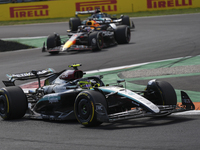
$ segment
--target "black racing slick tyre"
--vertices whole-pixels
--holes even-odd
[[[100,51],[103,47],[103,45],[104,43],[102,34],[99,32],[93,31],[95,32],[92,32],[89,36],[89,46],[92,46],[92,51]]]
[[[17,86],[10,86],[12,87],[8,87],[0,89],[0,116],[5,120],[19,119],[23,117],[25,114],[28,107],[27,97],[26,96],[21,88]]]
[[[77,31],[78,30],[78,26],[82,25],[81,24],[81,22],[80,18],[76,17],[77,18],[70,18],[69,22],[69,26],[71,31]]]
[[[47,49],[54,48],[60,46],[61,46],[61,40],[59,35],[55,34],[48,36],[47,40],[46,44],[47,42]],[[53,51],[48,53],[53,54],[57,54],[60,52],[58,51],[53,52],[55,51]]]
[[[171,84],[165,81],[157,81],[158,88],[159,88],[162,93],[162,98],[161,102],[162,101],[164,105],[176,105],[177,103],[177,96],[175,91]]]
[[[165,81],[160,81],[156,80],[154,81],[150,81],[147,86],[146,91],[147,91],[145,95],[145,97],[154,103],[158,105],[176,105],[177,103],[177,96],[175,91],[172,85],[169,83]]]
[[[77,97],[75,101],[74,108],[75,115],[78,121],[83,125],[87,127],[91,127],[98,126],[103,122],[98,121],[97,119],[96,104],[100,104],[104,106],[107,112],[107,102],[104,95],[97,91],[92,91],[87,90],[89,91],[84,91],[80,93]]]
[[[130,20],[129,16],[124,15],[122,18],[122,24],[125,25],[129,26],[130,27],[131,26],[130,21]]]
[[[131,38],[131,34],[130,27],[125,25],[119,25],[121,26],[117,26],[117,28],[115,30],[115,40],[116,40],[118,44],[125,44],[129,43]]]

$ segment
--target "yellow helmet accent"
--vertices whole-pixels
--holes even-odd
[[[72,67],[78,67],[83,65],[80,64],[74,64],[67,66],[71,68]]]

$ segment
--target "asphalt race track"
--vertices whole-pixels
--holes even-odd
[[[81,125],[75,120],[62,122],[49,121],[31,120],[24,119],[11,121],[6,121],[0,120],[0,149],[4,150],[8,150],[12,149],[17,150],[27,149],[34,150],[38,149],[59,150],[73,149],[90,150],[112,150],[125,149],[148,150],[158,150],[162,149],[169,150],[178,150],[199,149],[200,145],[199,143],[200,133],[199,129],[200,125],[200,119],[199,115],[181,116],[174,115],[166,118],[146,118],[123,121],[113,124],[109,123],[105,123],[98,127],[92,128],[86,128]],[[58,71],[65,69],[69,65],[73,63],[83,63],[82,69],[87,71],[147,62],[182,57],[200,55],[200,44],[199,40],[200,34],[200,14],[190,14],[188,15],[180,15],[143,18],[133,18],[136,28],[132,33],[132,38],[130,44],[124,45],[120,45],[97,52],[62,53],[53,56],[46,53],[42,53],[40,49],[34,49],[0,53],[0,76],[1,80],[6,80],[5,73],[18,73],[28,71],[35,69],[42,69],[50,67]],[[63,36],[68,28],[68,23],[54,23],[50,24],[30,25],[0,26],[0,38],[26,37],[45,36],[56,32]],[[4,85],[0,83],[1,88]],[[188,83],[188,86],[193,86]]]

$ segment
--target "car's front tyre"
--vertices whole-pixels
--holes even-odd
[[[61,40],[59,35],[55,34],[51,35],[49,35],[47,39],[47,43],[46,41],[47,45],[47,50],[53,48],[60,46],[61,46]],[[57,54],[60,52],[58,51],[51,51],[48,53],[53,54]]]
[[[92,50],[95,51],[100,51],[103,47],[103,45],[104,43],[102,34],[99,32],[95,32],[97,31],[93,32],[89,35],[89,45],[92,46]]]
[[[107,103],[105,98],[104,95],[97,91],[92,91],[87,90],[89,91],[84,91],[80,93],[77,97],[75,101],[74,108],[75,115],[78,121],[83,125],[87,127],[97,126],[101,124],[103,122],[98,121],[97,118],[96,107],[96,103],[103,105],[106,109],[107,107]]]

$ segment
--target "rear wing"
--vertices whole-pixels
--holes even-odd
[[[76,11],[75,13],[76,17],[79,13],[81,15],[94,14],[95,12],[95,10],[89,10],[87,11]]]
[[[39,77],[47,77],[56,73],[54,69],[50,68],[41,70],[26,72],[22,73],[10,74],[6,74],[6,78],[7,77],[9,81],[3,81],[4,85],[7,86],[14,86],[15,84],[14,85],[15,80],[24,80],[35,79]]]

